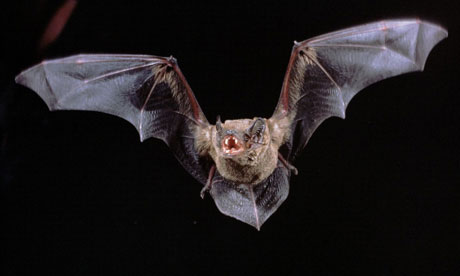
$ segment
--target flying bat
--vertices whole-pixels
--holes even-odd
[[[294,43],[277,106],[271,118],[228,120],[223,122],[218,118],[215,125],[210,124],[203,113],[175,58],[146,55],[106,54],[85,54],[45,61],[22,72],[16,78],[16,82],[32,89],[42,98],[51,110],[86,110],[103,112],[121,117],[135,126],[139,133],[141,141],[153,137],[163,140],[186,170],[203,185],[200,194],[202,198],[208,192],[222,213],[259,228],[277,209],[287,197],[289,190],[289,178],[298,171],[292,164],[302,150],[317,127],[326,119],[333,116],[345,118],[345,110],[352,97],[365,87],[380,80],[411,71],[422,71],[429,52],[436,44],[447,36],[447,31],[440,26],[417,19],[381,21],[345,29]]]

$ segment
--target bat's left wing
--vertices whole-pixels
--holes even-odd
[[[305,146],[315,129],[326,119],[333,116],[344,118],[346,107],[354,95],[367,86],[380,80],[408,72],[422,70],[429,53],[436,44],[447,36],[447,31],[436,25],[416,19],[392,20],[371,23],[342,30],[315,37],[295,44],[292,52],[279,101],[271,120],[285,127],[284,145],[280,151],[289,161],[293,160]]]
[[[180,70],[174,58],[168,58],[144,55],[85,54],[59,59],[45,61],[20,73],[16,78],[16,82],[26,86],[37,92],[46,103],[50,110],[85,110],[102,112],[118,116],[128,121],[135,126],[139,133],[141,141],[151,137],[162,139],[171,149],[177,158],[187,171],[203,184],[206,183],[209,162],[201,158],[195,148],[195,140],[201,129],[205,128],[209,125],[198,104],[191,89]]]

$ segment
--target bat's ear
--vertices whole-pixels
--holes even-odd
[[[263,131],[265,128],[265,120],[259,117],[255,119],[253,124],[248,128],[247,132],[252,135],[255,134],[260,135]]]
[[[222,125],[220,115],[218,115],[216,121],[216,129],[218,133],[221,133],[222,131]]]

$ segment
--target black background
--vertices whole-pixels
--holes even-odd
[[[371,4],[366,1],[306,1],[228,2],[211,4],[171,1],[127,2],[80,1],[60,37],[40,55],[36,51],[38,38],[61,1],[16,1],[14,7],[2,10],[3,47],[1,65],[1,126],[2,130],[1,173],[1,275],[113,275],[237,274],[324,275],[456,275],[460,258],[459,241],[460,159],[459,132],[458,45],[459,19],[453,1],[382,1]],[[199,199],[200,184],[186,173],[161,141],[152,138],[140,144],[138,133],[129,123],[118,118],[94,112],[51,112],[34,92],[13,83],[14,75],[44,58],[62,57],[79,53],[124,53],[175,56],[208,119],[213,122],[218,114],[227,119],[271,115],[278,99],[293,40],[299,41],[334,30],[381,19],[414,16],[437,23],[449,29],[449,37],[433,49],[423,73],[412,73],[382,81],[367,88],[352,101],[347,110],[347,119],[330,118],[316,131],[296,165],[301,175],[292,178],[289,198],[259,231],[219,212],[210,197]]]

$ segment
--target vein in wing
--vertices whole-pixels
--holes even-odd
[[[314,47],[345,47],[364,48],[377,49],[386,50],[387,49],[385,45],[379,46],[368,45],[362,44],[314,44]]]
[[[171,111],[181,116],[183,116],[188,120],[189,120],[195,124],[198,125],[202,124],[195,119],[189,116],[188,115],[176,110]]]
[[[135,66],[131,67],[115,71],[104,74],[90,79],[86,79],[82,81],[86,84],[90,82],[105,78],[116,75],[139,69],[147,67],[152,66],[159,63],[160,62],[154,62],[146,64],[137,66]]]
[[[409,57],[398,51],[392,49],[386,48],[400,56],[401,57],[405,59],[414,65],[417,66],[416,60],[415,62],[411,57]]]
[[[378,46],[369,45],[357,44],[315,44],[314,47],[331,47],[358,48],[371,49],[375,49],[385,51],[389,50],[393,52],[406,59],[415,65],[416,63],[413,59],[409,57],[394,49],[390,48],[386,45]]]
[[[85,86],[89,83],[98,80],[104,79],[113,76],[119,75],[128,72],[144,68],[153,66],[159,63],[160,62],[151,62],[151,63],[140,65],[130,67],[110,72],[88,79],[84,79],[81,81],[83,82],[78,85],[72,88],[72,90],[67,93],[66,92],[66,96],[62,96],[59,102],[64,102],[70,97],[72,97],[74,91],[80,89]],[[46,76],[47,74],[46,66],[43,66],[44,71]],[[47,84],[48,83],[48,77],[46,77]]]
[[[326,34],[325,36],[321,36],[301,42],[302,43],[306,43],[310,44],[315,43],[321,41],[330,40],[338,38],[342,38],[355,35],[362,35],[362,34],[391,29],[414,24],[419,24],[419,22],[418,21],[414,21],[406,22],[390,26],[389,27],[385,25],[385,21],[380,22],[375,24],[383,24],[383,26],[376,28],[371,28],[367,30],[353,28],[340,31],[336,33]]]
[[[313,61],[324,73],[328,78],[337,88],[341,93],[342,89],[333,78],[321,64],[317,59],[314,59]]]
[[[155,75],[156,78],[145,100],[140,110],[139,127],[139,132],[141,136],[141,140],[143,137],[143,128],[142,130],[143,122],[143,117],[145,108],[152,95],[155,88],[160,79],[161,78]],[[151,79],[154,75],[152,74],[144,83]]]
[[[109,62],[132,61],[140,61],[144,62],[151,61],[161,61],[162,59],[154,56],[148,55],[112,55],[108,54],[106,55],[102,54],[98,55],[90,54],[83,54],[81,55],[73,56],[65,58],[50,60],[43,61],[42,64],[76,64],[74,63],[81,64],[90,63]]]
[[[70,63],[84,64],[93,63],[103,63],[108,62],[106,63],[125,61],[131,61],[129,62],[137,61],[144,62],[149,61],[149,62],[157,60],[158,59],[151,58],[147,59],[145,58],[141,58],[135,57],[137,58],[126,58],[110,59],[90,60],[78,59],[75,61],[69,62],[53,62],[55,63],[59,63],[63,64]]]

